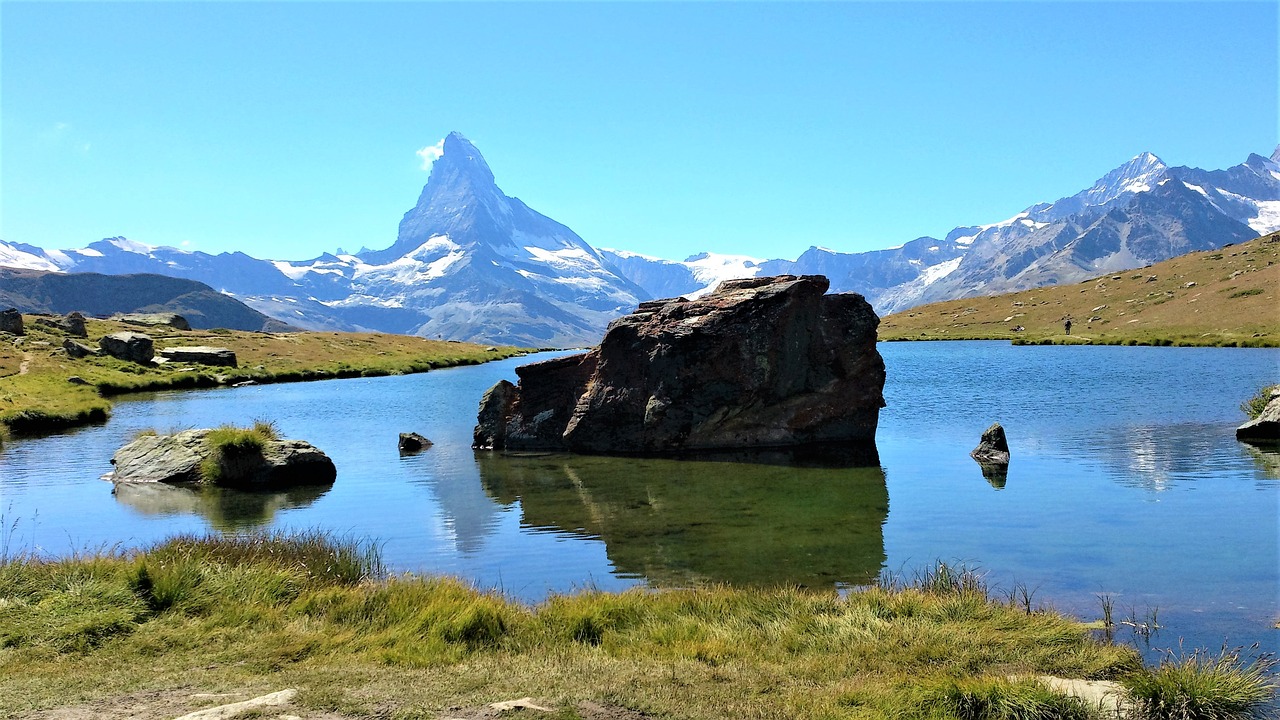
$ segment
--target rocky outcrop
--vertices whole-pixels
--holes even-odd
[[[156,353],[158,357],[168,361],[184,363],[195,363],[212,366],[238,367],[235,352],[227,348],[206,346],[163,347]]]
[[[169,327],[173,329],[186,331],[191,329],[189,322],[181,315],[174,313],[128,313],[114,316],[112,319],[129,324],[144,326]]]
[[[1269,401],[1260,415],[1237,428],[1236,435],[1238,440],[1255,444],[1280,444],[1280,389],[1272,391]]]
[[[151,362],[154,356],[154,346],[152,338],[145,334],[129,332],[120,332],[107,335],[100,339],[99,343],[102,353],[124,360],[144,364]]]
[[[0,312],[0,331],[14,335],[23,335],[24,331],[23,318],[21,313],[15,308],[11,308]]]
[[[115,483],[206,483],[242,489],[275,489],[297,485],[330,484],[336,479],[336,467],[322,451],[302,440],[264,440],[260,447],[230,447],[216,448],[208,441],[213,429],[195,429],[168,435],[141,435],[118,450],[111,461],[115,469],[105,477]],[[217,463],[216,479],[210,481],[202,468],[207,463]]]
[[[99,350],[92,347],[76,341],[70,338],[65,338],[61,347],[66,351],[68,357],[75,359],[83,358],[83,357],[100,354]]]
[[[402,454],[415,453],[430,447],[433,445],[432,441],[421,435],[415,432],[399,433],[398,448]]]
[[[519,386],[500,383],[485,394],[474,443],[479,448],[568,450],[577,452],[662,454],[692,451],[805,446],[823,444],[873,444],[883,398],[884,364],[875,346],[878,319],[863,297],[856,294],[825,295],[830,283],[823,276],[781,276],[727,281],[701,300],[675,299],[642,303],[636,311],[611,323],[601,344],[591,352],[518,367]]]
[[[75,337],[88,337],[85,317],[80,312],[72,312],[65,316],[42,317],[36,318],[35,323]]]

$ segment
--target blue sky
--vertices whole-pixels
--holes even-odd
[[[891,246],[922,235],[940,236],[956,225],[1000,221],[1033,203],[1075,192],[1139,152],[1152,151],[1171,164],[1220,169],[1243,161],[1251,151],[1269,155],[1278,140],[1277,2],[723,3],[464,3],[214,2],[72,3],[0,2],[0,240],[75,248],[109,235],[212,252],[237,250],[272,259],[305,259],[336,248],[385,248],[427,179],[418,151],[459,130],[482,150],[504,191],[571,227],[592,244],[675,258],[703,251],[792,258],[811,245],[855,252]]]

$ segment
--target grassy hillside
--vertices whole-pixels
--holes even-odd
[[[1087,343],[1165,345],[1280,346],[1280,232],[1214,251],[1192,253],[1139,269],[1110,273],[1081,283],[1042,288],[1003,295],[955,300],[921,306],[883,318],[879,330],[880,340],[1002,339],[1030,343]],[[1064,331],[1063,319],[1069,315],[1073,321],[1070,337]]]
[[[144,331],[154,339],[155,347],[204,345],[228,348],[236,352],[239,368],[223,368],[175,363],[158,366],[145,366],[108,357],[69,358],[61,348],[65,335],[34,323],[32,316],[25,316],[27,335],[18,342],[0,341],[0,427],[18,433],[42,432],[106,419],[110,409],[109,396],[132,391],[216,386],[251,380],[263,383],[421,372],[434,368],[477,363],[524,353],[522,349],[502,346],[491,350],[485,346],[397,335],[325,332],[268,333],[224,330],[180,331],[165,327],[145,329],[112,321],[88,320],[89,339],[80,341],[96,348],[100,336],[121,330]],[[68,380],[79,377],[83,383]]]

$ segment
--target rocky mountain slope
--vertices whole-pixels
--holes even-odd
[[[74,311],[99,316],[139,312],[170,312],[182,315],[194,329],[225,328],[237,330],[278,332],[293,329],[287,324],[258,312],[232,297],[219,293],[202,283],[154,274],[106,275],[95,273],[61,273],[0,267],[0,308],[15,307],[22,312],[64,314]]]
[[[384,250],[324,255],[307,261],[260,260],[239,252],[214,255],[109,238],[75,250],[46,250],[31,245],[0,242],[0,265],[57,272],[156,273],[201,281],[271,316],[308,329],[372,330],[526,346],[595,345],[609,321],[630,311],[643,299],[704,295],[724,279],[779,274],[821,274],[830,278],[832,290],[862,292],[881,315],[924,303],[1075,282],[1103,273],[1138,267],[1196,250],[1213,249],[1280,229],[1280,147],[1269,159],[1253,154],[1242,164],[1221,171],[1169,166],[1150,153],[1140,154],[1076,195],[1032,206],[1001,222],[956,227],[943,238],[922,237],[888,249],[853,254],[814,246],[792,261],[703,253],[678,262],[622,250],[596,250],[573,231],[502,192],[479,150],[460,134],[450,134],[416,205],[403,216],[396,241]]]

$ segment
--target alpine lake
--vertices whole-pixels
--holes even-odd
[[[1090,622],[1110,603],[1116,641],[1133,643],[1154,659],[1165,649],[1258,645],[1260,653],[1280,650],[1280,454],[1236,442],[1233,429],[1245,420],[1239,403],[1280,378],[1280,349],[1016,346],[1001,342],[880,343],[888,378],[874,456],[867,464],[802,461],[779,453],[686,460],[476,452],[469,447],[479,399],[493,383],[546,354],[415,375],[122,396],[108,423],[47,437],[13,439],[0,452],[1,551],[60,555],[143,546],[177,533],[234,533],[317,528],[378,543],[391,571],[455,575],[530,603],[583,588],[619,590],[635,586],[788,585],[847,592],[886,573],[907,579],[939,562],[978,570],[996,594],[1032,607],[1049,606]],[[335,485],[277,493],[195,490],[158,485],[113,487],[102,479],[113,453],[138,432],[249,423],[256,419],[273,420],[283,436],[308,440],[329,454],[339,469]],[[969,454],[985,428],[997,420],[1005,427],[1013,457],[1006,477],[987,477]],[[411,430],[429,437],[435,445],[412,456],[398,453],[397,435]]]

